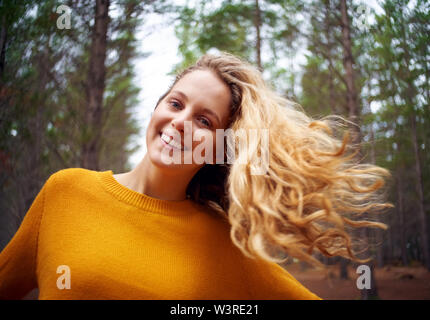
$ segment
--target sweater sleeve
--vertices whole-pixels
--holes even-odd
[[[15,234],[0,254],[0,299],[21,299],[30,291],[38,286],[37,282],[36,271],[37,248],[39,229],[44,207],[45,195],[48,182],[47,181],[37,195],[31,206],[27,212],[20,226]]]
[[[253,299],[260,300],[323,300],[313,293],[292,276],[289,272],[276,263],[271,263],[259,258],[252,259],[247,257],[246,256],[244,266],[249,282],[249,286]]]

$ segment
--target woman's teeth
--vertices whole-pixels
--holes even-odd
[[[173,140],[173,138],[163,133],[161,136],[161,139],[168,144],[173,147],[178,149],[182,150],[182,146],[180,144]]]

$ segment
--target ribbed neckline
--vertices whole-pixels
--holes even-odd
[[[188,199],[179,201],[157,199],[135,191],[119,183],[113,176],[113,170],[108,170],[97,173],[103,186],[113,195],[119,200],[132,205],[143,210],[166,215],[186,215],[195,212],[193,201]]]

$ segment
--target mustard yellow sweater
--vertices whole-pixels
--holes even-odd
[[[122,185],[114,178],[111,170],[101,172],[77,168],[72,168],[59,171],[51,175],[33,202],[17,232],[0,254],[0,299],[20,299],[34,288],[39,288],[39,299],[182,299],[187,300],[240,299],[321,299],[303,286],[279,265],[246,257],[231,241],[227,222],[191,200],[171,201],[156,199],[134,191]]]

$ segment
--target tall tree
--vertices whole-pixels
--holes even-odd
[[[306,56],[307,58],[301,83],[302,87],[302,93],[300,101],[309,113],[315,116],[322,116],[330,114],[348,115],[346,97],[346,83],[345,79],[342,59],[343,53],[341,43],[341,30],[339,24],[339,20],[336,14],[336,3],[332,1],[314,1],[308,8],[307,12],[310,23],[307,31],[302,31],[302,35],[306,38],[307,49],[310,53]]]
[[[260,33],[261,21],[261,15],[259,3],[259,0],[255,0],[255,19],[256,39],[256,48],[255,46],[256,54],[256,62],[258,67],[260,71],[263,71],[262,63],[261,58],[261,37]]]
[[[409,212],[414,215],[417,213],[418,223],[414,226],[420,234],[422,259],[424,265],[429,269],[429,245],[424,185],[429,178],[428,171],[424,172],[422,168],[423,156],[420,151],[426,144],[426,137],[429,131],[428,127],[422,124],[429,119],[426,115],[429,103],[426,99],[426,86],[421,84],[421,79],[425,78],[426,64],[421,56],[426,50],[423,46],[423,39],[429,36],[423,26],[417,24],[429,9],[420,1],[413,6],[409,5],[407,1],[396,1],[386,0],[383,6],[384,14],[377,16],[377,32],[373,34],[375,39],[374,60],[375,69],[380,75],[378,83],[381,92],[379,96],[385,107],[392,107],[397,109],[394,120],[398,123],[395,129],[398,145],[404,150],[396,156],[398,166],[414,168],[414,180],[408,181],[403,180],[401,186],[404,199],[410,199],[410,201],[403,201],[403,210],[400,214]],[[409,136],[408,141],[404,140],[405,135]],[[407,219],[404,223],[410,223],[411,219]],[[428,43],[424,46],[428,48]]]
[[[52,0],[21,2],[12,1],[0,2],[11,6],[0,8],[0,18],[6,15],[7,27],[4,66],[1,82],[0,103],[0,247],[4,246],[15,232],[34,198],[49,175],[64,168],[81,166],[82,161],[82,132],[85,125],[87,100],[85,89],[88,85],[91,44],[89,40],[94,24],[94,8],[91,0],[71,1],[65,3],[72,9],[71,29],[59,29],[56,22],[60,15],[56,13],[57,3]],[[161,1],[154,5],[137,1],[129,1],[112,5],[117,14],[109,25],[106,47],[107,56],[104,63],[106,68],[99,143],[99,168],[108,169],[121,172],[128,168],[127,159],[134,149],[129,146],[130,138],[138,133],[138,127],[131,111],[138,103],[137,99],[138,89],[133,82],[134,75],[133,60],[138,57],[137,40],[134,35],[141,22],[141,17],[146,11],[162,9]]]
[[[355,84],[354,57],[353,59],[351,39],[350,23],[347,4],[346,0],[340,0],[341,27],[342,31],[343,64],[344,65],[345,75],[347,105],[350,120],[357,124],[357,126],[352,126],[351,130],[354,134],[351,141],[356,144],[361,143],[360,120],[360,111],[357,99],[357,92]]]
[[[420,156],[420,152],[418,144],[416,114],[415,110],[417,91],[414,85],[414,77],[411,71],[412,58],[409,47],[409,37],[406,24],[408,23],[403,15],[404,10],[400,10],[399,15],[400,20],[399,23],[401,35],[401,46],[403,50],[403,60],[405,64],[405,76],[408,81],[405,90],[405,99],[408,109],[410,109],[409,120],[411,131],[411,135],[413,146],[413,151],[415,156],[416,188],[418,195],[418,211],[421,228],[420,228],[422,251],[423,249],[423,257],[425,266],[430,270],[430,248],[428,240],[427,218],[425,213],[424,204],[421,163]],[[407,2],[403,2],[401,9],[405,9]]]
[[[83,149],[82,152],[82,166],[85,168],[99,170],[99,155],[100,151],[101,131],[103,112],[103,97],[105,86],[105,78],[106,70],[105,63],[107,47],[107,34],[108,26],[110,21],[109,16],[109,12],[110,0],[96,0],[95,7],[94,24],[92,32],[92,40],[90,52],[90,56],[88,76],[87,97],[87,106],[85,120]]]

